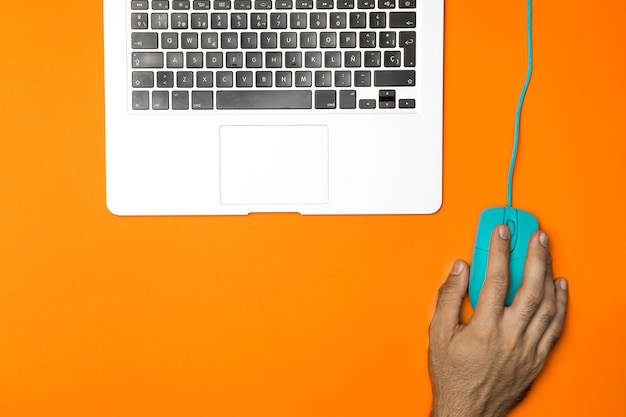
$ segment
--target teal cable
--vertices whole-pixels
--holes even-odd
[[[514,141],[508,176],[507,197],[507,206],[512,207],[512,189],[513,177],[519,142],[520,130],[520,124],[522,109],[526,94],[532,77],[533,69],[533,53],[532,30],[532,0],[527,0],[527,32],[528,54],[528,69],[524,85],[519,98],[516,112],[515,123]]]

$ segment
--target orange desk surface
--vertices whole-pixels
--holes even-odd
[[[455,257],[470,259],[477,216],[483,207],[504,203],[515,106],[525,73],[525,1],[450,1],[446,2],[444,204],[437,214],[426,216],[303,217],[294,214],[229,217],[118,218],[105,208],[102,22],[101,1],[5,1],[2,5],[0,72],[0,416],[13,417],[91,416],[140,417],[214,416],[219,417],[426,416],[431,398],[427,365],[427,331],[437,290]],[[535,0],[535,72],[524,113],[513,204],[536,213],[550,237],[556,272],[570,279],[571,302],[564,335],[540,378],[514,416],[626,416],[626,195],[626,1]]]

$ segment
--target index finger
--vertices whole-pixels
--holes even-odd
[[[487,270],[483,286],[474,316],[479,320],[485,319],[487,320],[502,316],[509,285],[509,266],[510,244],[510,229],[505,225],[498,225],[493,231],[491,236]]]

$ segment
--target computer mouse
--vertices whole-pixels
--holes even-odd
[[[532,234],[540,228],[537,218],[532,214],[520,209],[509,207],[492,207],[482,211],[478,223],[470,270],[469,295],[471,305],[476,308],[485,279],[488,260],[491,235],[495,227],[501,224],[507,225],[511,231],[510,246],[510,282],[505,305],[510,306],[517,291],[521,285],[529,241]]]

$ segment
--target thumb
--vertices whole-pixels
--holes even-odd
[[[439,289],[437,303],[430,330],[431,336],[434,335],[444,336],[450,333],[459,323],[463,299],[467,293],[469,277],[469,269],[467,264],[463,261],[457,260],[454,264],[450,273],[446,281]]]

